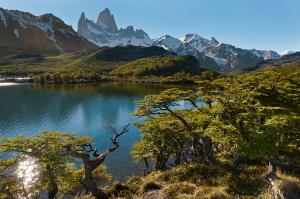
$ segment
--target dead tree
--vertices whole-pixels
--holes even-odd
[[[119,146],[118,138],[122,135],[128,131],[129,124],[124,127],[120,133],[118,133],[114,130],[113,132],[115,136],[111,138],[112,146],[108,149],[102,153],[98,154],[98,150],[95,148],[90,144],[86,144],[79,147],[79,150],[72,150],[72,146],[69,146],[67,150],[69,154],[82,160],[84,167],[84,185],[87,189],[88,192],[91,192],[94,197],[98,199],[107,199],[109,198],[107,194],[99,187],[98,186],[96,181],[93,175],[93,171],[99,166],[103,163],[108,154],[109,154],[115,151]]]

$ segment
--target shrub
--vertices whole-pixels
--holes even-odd
[[[143,187],[143,191],[146,192],[154,190],[158,190],[161,189],[161,186],[158,184],[152,181],[152,182],[145,183]]]
[[[171,198],[182,198],[182,195],[193,195],[196,189],[196,186],[192,184],[188,183],[175,183],[166,188],[167,195]]]

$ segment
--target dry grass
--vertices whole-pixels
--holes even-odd
[[[273,190],[266,178],[268,171],[266,166],[260,165],[241,165],[238,171],[234,171],[225,166],[194,164],[189,165],[182,165],[175,167],[163,172],[154,172],[142,178],[134,177],[130,179],[123,186],[119,186],[119,191],[114,188],[115,198],[130,199],[227,199],[231,198],[248,199],[255,199],[259,198],[264,199],[273,199],[274,197]],[[278,171],[279,180],[276,180],[275,184],[282,196],[277,199],[288,199],[286,198],[296,199],[300,198],[299,191],[299,179]]]
[[[275,198],[282,199],[299,199],[300,197],[300,180],[294,176],[288,175],[280,171],[277,172],[278,179],[274,180],[265,191],[261,194],[259,198],[264,199],[271,199]]]

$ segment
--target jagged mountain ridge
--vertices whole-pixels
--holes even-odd
[[[203,53],[198,51],[197,49],[192,47],[189,43],[184,43],[180,40],[169,35],[166,35],[156,40],[154,40],[153,44],[154,46],[158,46],[175,53],[179,55],[191,55],[197,58],[202,68],[207,68],[212,69],[216,71],[220,71],[220,68],[218,63],[212,58],[207,56]]]
[[[192,55],[197,57],[199,53],[213,59],[215,63],[217,63],[218,67],[213,65],[209,68],[216,70],[220,72],[227,72],[233,70],[237,70],[242,69],[259,62],[265,60],[272,59],[276,59],[280,57],[279,54],[274,51],[256,50],[254,49],[250,50],[238,48],[232,45],[228,44],[221,43],[213,37],[211,39],[207,39],[202,37],[197,34],[186,34],[181,40],[173,37],[169,35],[167,35],[155,40],[154,41],[153,45],[159,46],[181,55]]]
[[[118,29],[114,17],[107,8],[100,13],[96,23],[86,18],[84,13],[82,14],[78,23],[78,33],[92,42],[100,46],[109,46],[109,47],[130,45],[141,46],[148,46],[152,45],[162,47],[167,50],[175,53],[179,55],[192,55],[196,57],[204,67],[212,69],[221,72],[227,72],[233,70],[239,70],[264,60],[277,59],[281,56],[277,52],[269,50],[242,49],[229,44],[220,43],[218,40],[213,37],[210,39],[203,38],[197,34],[186,34],[181,40],[168,35],[163,36],[155,40],[151,40],[147,33],[142,30],[135,30],[131,25],[124,29]]]
[[[112,47],[119,46],[133,45],[138,46],[142,46],[146,47],[151,46],[152,42],[150,38],[147,33],[139,29],[135,30],[132,25],[125,28],[118,29],[113,15],[110,12],[110,10],[106,8],[106,9],[102,11],[99,15],[96,23],[93,21],[86,18],[85,13],[82,13],[80,18],[78,22],[78,34],[84,37],[95,44],[101,47],[104,46]]]
[[[208,39],[202,37],[196,34],[187,34],[184,38],[180,39],[167,35],[155,40],[150,39],[147,33],[142,30],[135,30],[132,25],[125,28],[118,29],[115,19],[108,9],[103,10],[99,15],[96,22],[94,22],[86,18],[84,12],[81,16],[78,25],[78,34],[69,26],[65,24],[62,20],[51,14],[47,14],[40,16],[35,16],[29,13],[18,11],[4,9],[0,8],[0,57],[10,51],[15,52],[27,52],[45,54],[58,54],[68,52],[90,50],[96,49],[98,47],[87,40],[89,40],[100,46],[124,46],[128,45],[141,46],[159,46],[164,48],[179,55],[193,55],[199,60],[201,67],[208,68],[221,72],[226,72],[237,69],[243,69],[249,66],[264,60],[275,59],[280,58],[279,54],[274,51],[265,51],[253,49],[249,50],[243,49],[227,44],[221,43],[214,38]]]
[[[27,52],[45,54],[49,55],[54,54],[58,54],[68,52],[88,50],[92,50],[98,48],[97,46],[91,43],[84,38],[77,35],[77,34],[71,27],[67,25],[59,18],[51,14],[46,14],[39,16],[35,16],[27,12],[23,12],[16,10],[8,10],[0,7],[0,55],[6,55],[9,51],[14,52]]]

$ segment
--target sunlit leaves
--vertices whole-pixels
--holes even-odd
[[[1,138],[0,151],[5,158],[0,161],[0,174],[1,186],[6,186],[6,192],[15,195],[24,194],[24,191],[35,193],[37,190],[40,191],[47,190],[50,182],[53,181],[61,188],[60,192],[63,192],[67,190],[71,190],[73,186],[79,186],[78,175],[80,175],[83,179],[83,170],[74,167],[70,167],[70,164],[76,164],[77,162],[75,158],[69,154],[69,150],[80,151],[82,145],[93,143],[90,137],[86,136],[79,137],[75,134],[71,133],[44,132],[33,137],[28,137],[20,136],[12,138]],[[38,173],[39,180],[35,182],[30,188],[30,190],[21,190],[17,187],[22,187],[25,179],[19,179],[15,172],[19,168],[19,164],[23,161],[28,162],[30,158],[34,158],[36,165],[28,166],[31,168],[38,168],[40,172],[31,171],[33,176],[33,172]],[[100,178],[106,179],[110,176],[106,176],[101,173],[105,168],[101,167],[95,171],[95,175]],[[77,184],[69,183],[69,189],[67,183],[66,176],[69,176],[71,181],[73,177],[77,179]],[[11,186],[13,180],[16,186]],[[20,191],[11,191],[16,189]],[[65,177],[64,181],[60,180]],[[28,174],[25,175],[28,176],[33,177]],[[23,165],[27,166],[27,163]]]

